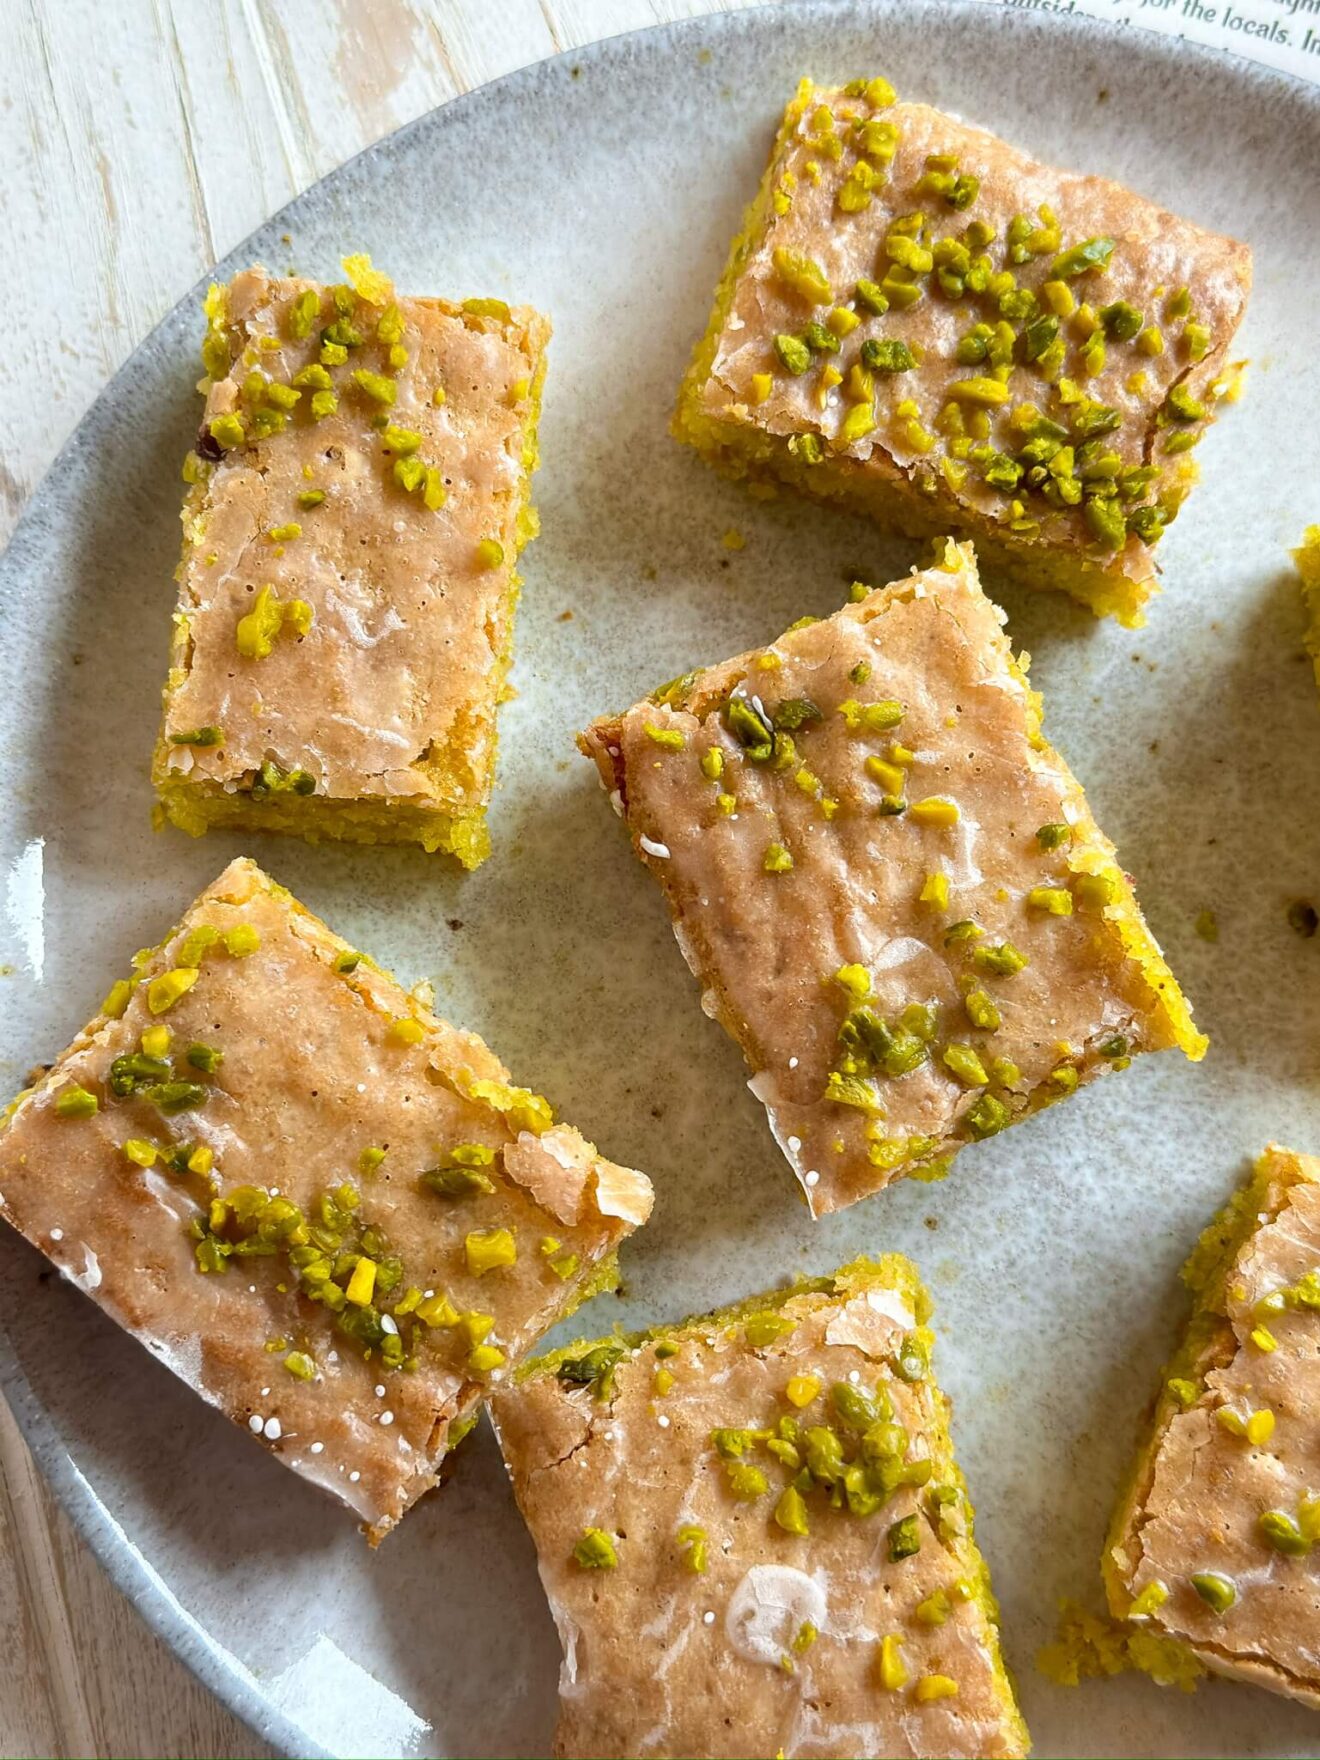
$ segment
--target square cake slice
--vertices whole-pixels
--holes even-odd
[[[1195,480],[1194,448],[1223,398],[1236,395],[1241,367],[1226,358],[1250,291],[1248,247],[1204,230],[1110,181],[1046,167],[987,132],[921,104],[899,103],[885,80],[824,90],[804,80],[781,125],[761,187],[735,240],[710,323],[681,388],[674,431],[731,476],[784,480],[806,493],[871,514],[891,529],[917,537],[952,531],[974,538],[984,557],[1031,585],[1062,588],[1097,611],[1137,625],[1155,580],[1154,546]]]
[[[1205,1669],[1251,1682],[1320,1708],[1320,1436],[1314,1419],[1320,1383],[1320,1160],[1271,1145],[1258,1160],[1253,1177],[1206,1231],[1183,1273],[1196,1303],[1186,1339],[1166,1372],[1150,1433],[1114,1519],[1102,1564],[1111,1611],[1147,1640],[1130,1646],[1131,1655],[1163,1680],[1180,1677],[1167,1652],[1177,1645]]]
[[[767,648],[684,676],[622,715],[598,719],[582,737],[643,861],[665,891],[680,946],[703,989],[702,1005],[739,1043],[753,1071],[752,1085],[816,1215],[843,1207],[908,1171],[935,1178],[965,1141],[984,1138],[1143,1050],[1177,1046],[1199,1059],[1206,1045],[1072,774],[1041,734],[1039,702],[1001,629],[1003,614],[981,592],[971,547],[945,543],[942,561],[817,621],[805,620]]]
[[[95,1017],[36,1085],[11,1104],[0,1134],[0,1214],[158,1358],[294,1470],[348,1504],[377,1541],[436,1480],[442,1459],[475,1421],[479,1403],[543,1332],[589,1295],[616,1282],[615,1247],[649,1212],[652,1188],[642,1175],[607,1162],[539,1096],[519,1087],[480,1039],[443,1023],[365,955],[353,950],[249,861],[237,860],[201,895],[159,947],[142,952]]]
[[[930,1374],[929,1302],[909,1261],[891,1255],[670,1328],[578,1345],[530,1364],[492,1400],[492,1414],[564,1648],[556,1753],[565,1756],[1022,1756],[1029,1742],[1000,1655],[994,1602],[948,1430],[948,1404]]]
[[[252,269],[210,290],[204,351],[206,407],[196,451],[189,455],[173,648],[153,773],[164,816],[193,835],[219,825],[450,851],[471,868],[490,852],[485,820],[496,755],[496,715],[510,666],[518,552],[537,527],[528,499],[549,322],[532,310],[489,299],[400,298],[366,258],[345,259],[351,282],[331,287]]]

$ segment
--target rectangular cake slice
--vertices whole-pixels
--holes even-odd
[[[582,737],[645,865],[663,887],[681,949],[702,986],[702,1002],[744,1049],[756,1093],[816,1215],[845,1206],[905,1172],[937,1175],[965,1141],[984,1138],[1144,1050],[1178,1045],[1197,1059],[1206,1046],[1076,781],[1041,732],[1039,704],[1001,629],[1003,615],[981,592],[971,547],[946,543],[941,562],[818,621],[804,620],[767,648],[684,676],[622,715],[598,719]]]
[[[1320,1389],[1320,1160],[1271,1145],[1258,1160],[1253,1177],[1206,1231],[1183,1274],[1196,1303],[1186,1340],[1167,1371],[1150,1432],[1114,1520],[1103,1560],[1110,1610],[1147,1639],[1171,1641],[1209,1670],[1254,1683],[1320,1708],[1320,1551],[1320,1438],[1314,1417]],[[1158,1679],[1169,1676],[1167,1642],[1130,1646],[1134,1658],[1153,1657]]]
[[[929,1302],[909,1261],[888,1255],[672,1328],[576,1346],[531,1364],[492,1400],[492,1413],[564,1648],[556,1753],[565,1756],[1001,1756],[1025,1754],[1029,1742],[1000,1655],[994,1602],[948,1430],[948,1405],[930,1373]]]
[[[1226,358],[1250,291],[1248,247],[1205,231],[1110,181],[1046,167],[987,132],[920,104],[899,103],[885,80],[820,90],[805,80],[786,111],[761,187],[735,240],[710,323],[681,388],[674,431],[729,475],[782,480],[809,494],[872,514],[890,529],[918,537],[952,531],[973,537],[985,558],[1032,585],[1062,588],[1093,608],[1135,625],[1154,584],[1154,546],[1195,480],[1194,448],[1223,398],[1236,394],[1238,371]]]
[[[206,407],[196,452],[190,454],[173,649],[153,774],[165,817],[195,835],[219,824],[365,842],[415,842],[474,866],[490,851],[485,819],[496,754],[496,716],[510,664],[518,550],[537,527],[528,497],[549,323],[532,310],[489,299],[396,298],[389,280],[362,258],[345,259],[351,282],[333,288],[252,269],[211,290],[204,350]]]
[[[0,1214],[163,1362],[297,1472],[343,1500],[377,1541],[435,1481],[443,1457],[475,1420],[477,1405],[543,1332],[596,1289],[615,1285],[614,1248],[650,1212],[651,1188],[642,1175],[607,1162],[539,1096],[510,1084],[509,1073],[478,1038],[441,1022],[366,955],[357,953],[247,860],[237,860],[204,892],[158,948],[145,950],[82,1034],[10,1108],[0,1138]]]

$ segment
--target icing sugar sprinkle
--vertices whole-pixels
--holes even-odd
[[[318,1455],[324,1450],[324,1444],[320,1441],[316,1441],[310,1444],[310,1452],[314,1455]]]
[[[263,1418],[258,1414],[254,1413],[249,1417],[248,1424],[250,1431],[254,1434],[260,1434],[263,1428]]]
[[[350,1482],[355,1483],[359,1481],[361,1476],[360,1471],[355,1469],[348,1474]]]
[[[639,838],[640,847],[648,854],[655,858],[666,859],[670,858],[670,850],[664,843],[653,840],[643,833]]]
[[[381,1413],[379,1421],[382,1426],[390,1426],[394,1421],[394,1415],[392,1410],[387,1410]]]
[[[282,1427],[279,1418],[272,1416],[264,1423],[264,1434],[266,1439],[274,1441],[280,1439],[282,1432]]]
[[[713,1625],[715,1621],[715,1613],[711,1610],[707,1610],[702,1614],[703,1623],[707,1625]]]
[[[813,1170],[806,1172],[805,1179],[805,1183],[810,1187],[814,1187],[819,1181],[820,1176],[818,1171]]]
[[[657,1421],[660,1428],[667,1428],[670,1426],[670,1418],[665,1414],[659,1414]]]
[[[59,1228],[53,1228],[50,1232],[50,1238],[52,1242],[60,1242],[63,1238],[63,1231]]]

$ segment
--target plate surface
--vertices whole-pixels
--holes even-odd
[[[939,1360],[1037,1751],[1081,1755],[1314,1754],[1315,1717],[1252,1689],[1214,1684],[1189,1699],[1132,1679],[1065,1693],[1032,1668],[1062,1595],[1097,1599],[1097,1552],[1143,1405],[1183,1319],[1176,1270],[1198,1232],[1267,1138],[1320,1149],[1320,945],[1288,930],[1285,904],[1320,887],[1320,721],[1284,549],[1320,511],[1320,378],[1313,319],[1320,97],[1282,77],[1159,38],[987,8],[904,4],[778,7],[620,39],[518,74],[426,117],[309,190],[222,265],[225,274],[255,258],[333,278],[342,251],[368,249],[406,290],[526,298],[556,321],[537,494],[544,534],[530,552],[488,865],[471,878],[417,853],[254,841],[250,852],[341,932],[412,981],[433,978],[441,1012],[475,1030],[613,1157],[650,1171],[659,1193],[653,1224],[627,1253],[628,1296],[597,1301],[584,1328],[675,1317],[882,1247],[912,1253],[937,1299]],[[1242,337],[1249,391],[1200,448],[1206,482],[1160,548],[1167,589],[1135,636],[1052,597],[1000,594],[1046,696],[1048,725],[1137,881],[1150,920],[1216,1043],[1203,1066],[1154,1057],[963,1157],[942,1186],[909,1183],[812,1226],[724,1035],[704,1018],[653,885],[636,865],[572,734],[597,710],[624,706],[658,680],[773,637],[799,615],[833,610],[851,578],[890,579],[917,554],[862,523],[795,502],[755,503],[666,437],[672,396],[783,102],[803,70],[824,81],[883,70],[903,93],[962,113],[1051,161],[1106,173],[1256,248],[1256,294]],[[6,1231],[0,1245],[4,1382],[44,1469],[122,1588],[212,1687],[277,1746],[296,1753],[508,1755],[547,1751],[559,1647],[488,1428],[463,1450],[452,1481],[372,1556],[348,1519],[210,1411]],[[69,1041],[116,974],[245,843],[150,832],[146,768],[166,660],[182,456],[196,427],[198,304],[190,298],[155,332],[101,397],[33,501],[0,568],[0,759],[3,765],[0,1087]],[[1191,928],[1202,907],[1218,913],[1216,945]]]

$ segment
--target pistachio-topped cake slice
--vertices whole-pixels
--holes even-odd
[[[1187,1678],[1168,1661],[1181,1648],[1189,1665],[1238,1678],[1320,1707],[1320,1428],[1320,1160],[1272,1145],[1259,1158],[1252,1177],[1205,1233],[1183,1273],[1196,1305],[1185,1342],[1166,1372],[1150,1433],[1115,1517],[1103,1560],[1111,1611],[1153,1642],[1130,1648],[1138,1662],[1149,1655],[1156,1679]]]
[[[249,861],[238,860],[202,894],[163,943],[140,954],[88,1027],[7,1113],[0,1134],[0,1214],[155,1355],[297,1472],[343,1500],[377,1541],[436,1480],[441,1460],[475,1422],[477,1406],[543,1332],[590,1294],[617,1282],[616,1245],[650,1213],[651,1188],[644,1176],[606,1161],[538,1095],[511,1085],[508,1072],[477,1036],[448,1027],[366,956],[349,947]]]
[[[1200,228],[1108,180],[1045,167],[989,133],[921,104],[899,103],[883,78],[822,90],[805,80],[786,111],[761,187],[733,247],[710,323],[682,386],[674,431],[730,475],[781,479],[810,494],[870,513],[895,530],[916,536],[960,531],[1026,583],[1065,590],[1095,609],[1136,625],[1155,582],[1154,546],[1195,480],[1194,449],[1221,401],[1236,394],[1240,366],[1227,358],[1251,285],[1248,247]]]
[[[582,737],[642,860],[664,889],[680,946],[703,990],[702,1006],[738,1041],[753,1071],[752,1085],[816,1215],[843,1207],[906,1172],[935,1178],[962,1144],[989,1136],[1145,1050],[1177,1046],[1199,1059],[1206,1045],[1075,778],[1041,734],[1039,702],[1002,631],[1003,614],[981,592],[971,547],[945,543],[941,562],[819,620],[805,619],[769,647],[684,676],[622,715],[600,718]]]
[[[492,1414],[564,1648],[555,1753],[567,1756],[1004,1756],[1025,1754],[1028,1738],[1000,1657],[995,1605],[948,1431],[948,1405],[930,1374],[929,1302],[909,1261],[888,1255],[669,1329],[581,1344],[530,1364],[492,1400]]]
[[[368,842],[414,842],[475,865],[490,851],[485,819],[495,763],[497,707],[505,693],[517,592],[516,555],[537,526],[528,498],[549,322],[532,310],[490,299],[397,298],[388,279],[360,257],[345,259],[348,282],[330,287],[251,269],[209,292],[204,350],[206,408],[196,449],[189,457],[174,644],[153,774],[165,817],[195,835],[217,824]]]

